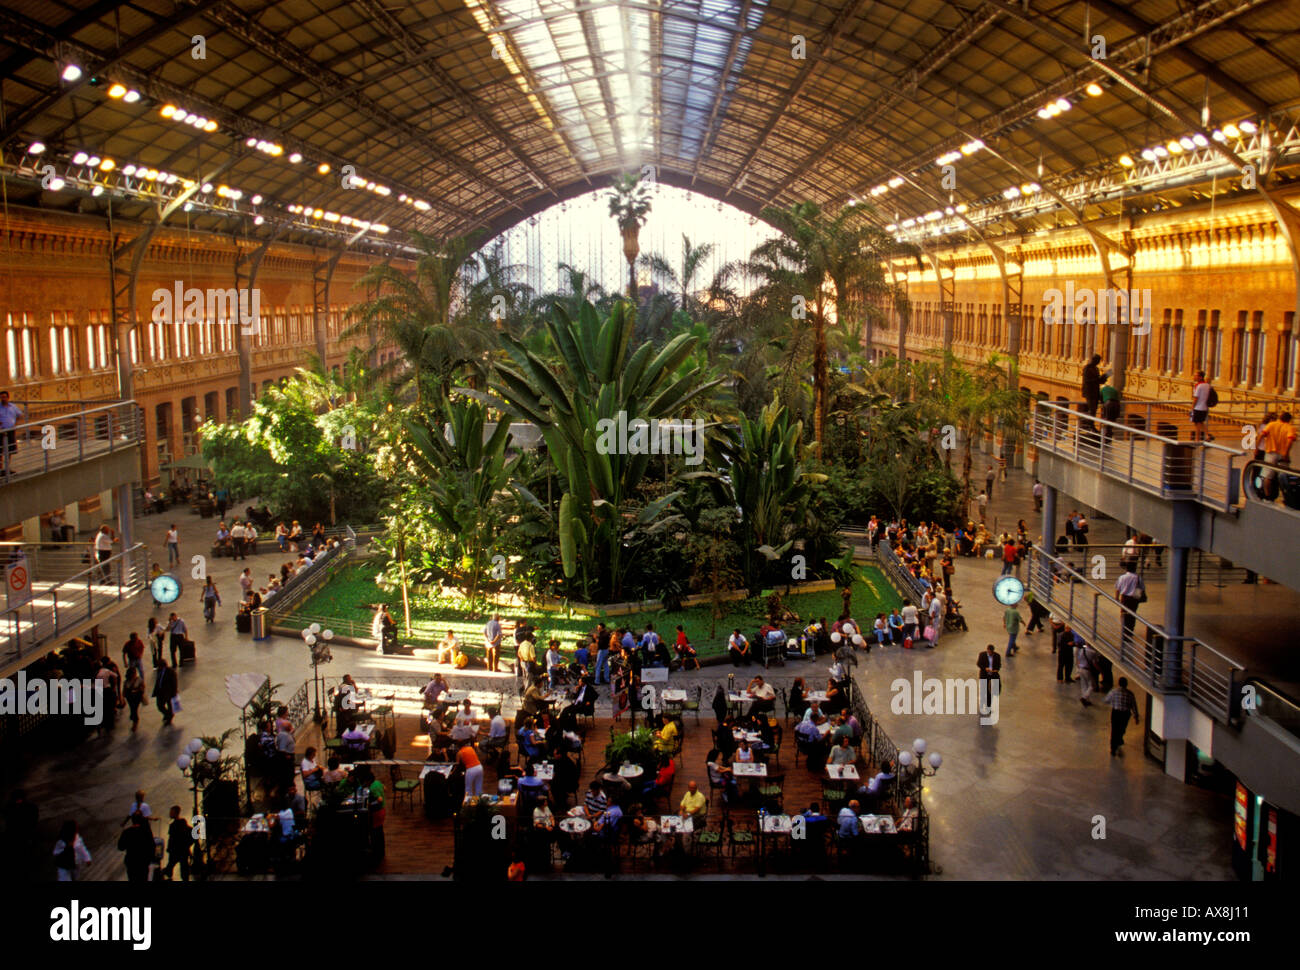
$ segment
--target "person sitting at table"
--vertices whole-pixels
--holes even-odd
[[[810,704],[803,716],[802,720],[817,725],[824,723],[827,719],[826,715],[822,712],[820,701],[813,700]]]
[[[680,730],[675,719],[664,719],[660,716],[662,727],[655,734],[655,749],[661,753],[673,753],[680,737]]]
[[[442,664],[452,664],[457,650],[457,639],[454,630],[449,629],[445,638],[441,641],[437,650],[436,662]]]
[[[368,753],[369,745],[369,739],[366,733],[362,731],[359,725],[354,724],[345,730],[342,736],[344,750],[351,755],[363,757]]]
[[[340,760],[332,755],[327,762],[327,769],[321,776],[322,790],[338,787],[346,781],[347,773],[341,766]]]
[[[728,640],[728,652],[733,666],[748,665],[752,659],[748,640],[742,633],[740,628],[735,628]]]
[[[708,801],[705,795],[698,790],[697,782],[692,780],[687,783],[687,791],[684,795],[679,806],[679,813],[684,820],[691,819],[698,825],[703,823],[707,816]]]
[[[861,835],[861,824],[859,819],[860,805],[857,799],[852,799],[841,809],[837,816],[837,835],[840,840],[853,839]]]
[[[306,750],[300,766],[304,786],[305,790],[319,790],[322,785],[323,770],[317,764],[315,760],[317,748],[309,746]]]
[[[822,710],[828,714],[837,713],[847,707],[847,700],[844,692],[836,681],[829,680],[826,691],[827,699],[822,704]]]
[[[747,738],[742,737],[736,750],[733,756],[733,762],[751,764],[755,762],[754,752]]]
[[[521,798],[533,800],[547,791],[547,785],[545,781],[535,775],[535,765],[531,762],[525,765],[524,775],[519,778],[517,785]]]
[[[571,707],[575,716],[593,716],[597,692],[590,675],[584,673],[579,680],[579,685],[572,702]]]
[[[441,698],[448,692],[449,687],[442,673],[438,672],[434,674],[431,680],[422,691],[423,705],[427,710],[431,710],[436,718],[440,718],[445,714],[449,704]]]
[[[914,800],[911,796],[907,796],[904,800],[904,805],[902,814],[898,816],[895,828],[897,832],[910,832],[914,830],[917,818],[919,817],[919,812],[915,805]]]
[[[754,677],[747,686],[747,691],[753,696],[753,702],[750,708],[750,713],[755,715],[775,711],[775,689],[769,684],[765,683],[764,678],[760,675]]]
[[[612,845],[618,837],[623,816],[622,810],[617,801],[611,801],[604,810],[595,820],[593,824],[593,834],[605,840]]]
[[[583,802],[583,813],[589,821],[593,821],[602,815],[608,806],[608,799],[603,790],[603,785],[599,779],[593,779],[590,783]]]
[[[887,761],[881,765],[881,769],[865,784],[859,787],[857,795],[873,808],[884,795],[888,785],[896,776],[893,762]]]
[[[466,697],[461,708],[455,715],[452,734],[453,738],[460,740],[476,737],[478,730],[475,718],[473,714],[470,698]],[[458,734],[457,729],[461,729]]]
[[[734,804],[738,797],[738,787],[732,770],[727,764],[723,753],[716,750],[712,753],[713,757],[707,764],[711,787],[722,788],[724,800],[728,804]]]
[[[520,750],[529,762],[544,758],[544,750],[541,740],[537,735],[535,719],[531,717],[526,717],[517,733],[517,742]]]
[[[657,841],[654,823],[646,818],[644,806],[639,802],[632,807],[629,822],[629,837],[631,845],[646,845]]]
[[[806,755],[807,766],[810,771],[820,772],[824,765],[828,750],[828,743],[819,730],[817,721],[806,718],[797,725],[795,729],[796,740]]]
[[[850,739],[846,736],[840,736],[838,745],[832,748],[830,758],[830,763],[834,765],[850,765],[856,762],[856,752],[850,745]]]
[[[862,735],[862,728],[860,723],[850,709],[846,711],[840,716],[844,719],[844,723],[849,727],[851,741],[855,744]]]
[[[547,709],[547,703],[539,685],[535,681],[527,687],[521,699],[520,708],[520,714],[535,718]]]
[[[718,684],[715,688],[714,694],[710,704],[719,725],[723,725],[728,716],[728,703],[727,694],[722,685]]]
[[[549,800],[545,794],[540,794],[537,799],[536,807],[534,808],[532,817],[534,833],[540,835],[548,842],[553,835],[556,823],[553,813],[549,805]]]
[[[808,703],[806,699],[806,687],[803,677],[796,677],[789,690],[786,702],[788,712],[801,720],[808,707]]]
[[[826,824],[829,820],[825,815],[820,812],[820,804],[815,801],[810,803],[809,807],[802,814],[808,825],[821,824]]]
[[[829,736],[830,743],[833,745],[838,745],[841,739],[853,739],[853,734],[852,729],[848,724],[845,715],[841,714],[833,718],[832,722],[834,726]]]
[[[646,781],[641,790],[641,794],[644,799],[651,800],[661,795],[668,799],[675,775],[675,763],[672,757],[662,756],[654,778]]]

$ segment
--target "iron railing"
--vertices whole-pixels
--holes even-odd
[[[1180,426],[1159,419],[1161,404],[1130,404],[1128,414],[1120,413],[1120,422],[1094,418],[1063,405],[1040,401],[1035,404],[1030,431],[1030,443],[1042,451],[1051,453],[1163,498],[1192,500],[1216,510],[1227,511],[1235,507],[1240,500],[1239,477],[1244,458],[1240,450],[1210,442],[1179,440]],[[1153,420],[1158,431],[1147,430]],[[1183,426],[1191,426],[1184,416]]]
[[[7,663],[34,653],[41,645],[75,630],[98,613],[134,596],[145,588],[148,564],[147,550],[144,544],[138,543],[130,548],[52,585],[33,583],[33,596],[25,603],[6,610],[0,623],[0,660]]]
[[[0,474],[0,483],[4,484],[47,473],[52,469],[80,463],[88,459],[135,447],[145,440],[143,413],[133,400],[76,411],[45,415],[4,430],[2,447],[12,448]]]
[[[1252,706],[1243,705],[1243,713],[1249,716],[1266,717],[1294,736],[1300,739],[1300,704],[1271,685],[1251,677],[1245,684],[1245,690],[1253,689]]]
[[[875,552],[877,561],[886,577],[900,595],[919,607],[926,591],[924,585],[907,569],[887,542],[883,540],[876,543]]]
[[[1209,586],[1219,588],[1254,581],[1254,571],[1238,566],[1218,555],[1198,549],[1189,549],[1188,553],[1187,576],[1187,588]],[[1083,571],[1090,568],[1094,556],[1103,555],[1109,567],[1118,568],[1123,558],[1125,544],[1091,542],[1085,545],[1072,546],[1062,555],[1063,559]],[[1168,577],[1168,547],[1162,544],[1153,543],[1137,545],[1137,573],[1146,582],[1165,582]]]
[[[293,609],[295,605],[303,601],[332,575],[341,563],[349,559],[349,551],[344,545],[329,548],[315,557],[311,564],[293,576],[272,596],[262,597],[269,612],[268,621],[278,622]]]
[[[1077,568],[1034,545],[1030,554],[1029,585],[1041,603],[1108,659],[1124,667],[1149,690],[1159,693],[1185,694],[1194,706],[1226,724],[1239,714],[1241,685],[1245,674],[1245,666],[1194,637],[1172,637],[1161,627],[1147,620],[1089,581]]]

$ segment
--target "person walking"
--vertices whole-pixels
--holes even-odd
[[[1217,394],[1206,380],[1204,370],[1197,370],[1194,377],[1192,393],[1192,403],[1191,420],[1192,424],[1191,441],[1200,441],[1213,440],[1213,436],[1207,436],[1208,418],[1209,409],[1217,404]]]
[[[223,486],[217,489],[215,493],[215,499],[217,510],[218,519],[224,519],[226,510],[229,505],[229,491]]]
[[[214,623],[216,606],[222,605],[218,590],[213,580],[209,575],[206,580],[202,593],[201,600],[204,618],[208,624]]]
[[[125,864],[129,882],[147,882],[149,869],[155,860],[155,844],[153,834],[143,815],[137,811],[132,817],[130,826],[120,834],[117,848],[125,853]]]
[[[1117,682],[1117,686],[1108,693],[1104,701],[1111,706],[1111,720],[1110,753],[1112,757],[1119,756],[1130,715],[1136,725],[1140,723],[1135,695],[1127,689],[1127,678],[1121,676]]]
[[[1001,548],[1002,567],[1000,575],[1004,576],[1009,575],[1014,571],[1017,561],[1018,553],[1016,543],[1008,535]]]
[[[127,670],[123,690],[124,698],[129,708],[132,731],[138,729],[139,717],[138,711],[144,697],[145,683],[142,669],[136,666],[129,666]]]
[[[101,582],[107,584],[111,577],[111,571],[106,564],[113,554],[112,549],[115,539],[109,526],[105,524],[101,526],[94,539],[93,544],[97,561],[102,564],[99,574]]]
[[[982,491],[977,497],[976,500],[980,521],[982,524],[986,524],[987,520],[988,494]]]
[[[981,697],[980,704],[982,709],[990,709],[992,693],[996,691],[1000,692],[1000,679],[1001,657],[997,652],[994,644],[990,643],[986,647],[985,651],[980,653],[977,659],[977,667],[979,672]],[[990,682],[999,681],[996,687]]]
[[[190,855],[194,840],[191,826],[187,820],[181,817],[181,809],[179,805],[173,805],[168,812],[170,820],[167,832],[167,860],[163,870],[167,880],[174,880],[174,869],[179,864],[182,881],[189,881],[190,863]]]
[[[128,671],[133,668],[137,668],[142,676],[144,675],[143,656],[145,649],[145,644],[136,632],[132,632],[122,651],[123,661],[123,668]]]
[[[1122,608],[1120,617],[1122,626],[1122,651],[1126,650],[1131,642],[1136,621],[1136,612],[1140,604],[1146,600],[1146,594],[1143,581],[1136,571],[1137,566],[1135,561],[1126,561],[1124,565],[1124,571],[1116,582],[1115,589]]]
[[[1015,606],[1011,605],[1006,608],[1003,618],[1004,628],[1008,634],[1008,642],[1005,656],[1010,657],[1019,649],[1016,643],[1022,620],[1021,616]]]
[[[186,624],[175,612],[170,614],[167,626],[167,632],[170,638],[170,654],[173,667],[178,667],[178,658],[179,652],[185,641],[188,632]]]
[[[180,563],[179,544],[179,533],[176,524],[172,523],[166,534],[165,543],[168,553],[168,563],[169,567]]]
[[[1032,493],[1034,501],[1034,512],[1041,512],[1045,488],[1041,481],[1035,480],[1032,489]]]
[[[1049,615],[1047,609],[1040,604],[1035,593],[1031,590],[1027,590],[1024,597],[1025,602],[1030,606],[1031,618],[1024,631],[1026,635],[1032,635],[1035,629],[1042,631],[1046,629],[1044,621]]]
[[[1056,678],[1057,682],[1074,683],[1072,675],[1074,651],[1074,635],[1069,625],[1052,618],[1050,620],[1053,639],[1053,652],[1057,654],[1057,663]]]
[[[178,695],[178,685],[175,671],[168,666],[165,659],[160,658],[159,665],[155,678],[155,683],[152,694],[155,699],[156,706],[162,715],[164,725],[170,725],[174,719],[173,701]]]
[[[991,502],[996,474],[994,466],[990,465],[987,469],[985,478],[986,482],[985,492]]]
[[[1092,706],[1089,698],[1096,689],[1096,677],[1097,667],[1093,658],[1094,651],[1077,634],[1073,636],[1075,665],[1081,685],[1080,692],[1081,705],[1086,708]]]
[[[80,835],[75,821],[69,820],[64,822],[60,830],[60,835],[53,848],[56,870],[56,881],[75,881],[78,868],[90,864],[92,860],[91,856]]]

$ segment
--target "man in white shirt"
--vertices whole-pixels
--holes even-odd
[[[232,558],[245,559],[246,555],[245,543],[246,539],[246,528],[241,521],[236,520],[230,531],[232,543]]]
[[[929,624],[933,627],[934,635],[933,642],[936,647],[943,631],[944,601],[942,594],[936,594],[931,600],[929,607]]]
[[[499,613],[493,615],[491,619],[486,623],[483,632],[486,657],[485,658],[488,670],[496,672],[498,668],[500,646],[503,636]]]
[[[112,548],[115,540],[108,526],[103,524],[94,539],[94,545],[97,561],[104,563],[113,556]],[[101,582],[107,583],[112,575],[108,566],[102,566],[100,572]]]
[[[769,684],[765,682],[763,676],[755,676],[748,686],[748,691],[754,699],[750,712],[756,714],[775,710],[775,689]]]
[[[143,790],[138,790],[135,794],[134,800],[122,824],[124,826],[130,823],[134,815],[137,813],[141,814],[146,820],[151,820],[153,816],[151,808],[145,800],[146,792]]]
[[[1205,379],[1204,371],[1199,370],[1195,373],[1192,397],[1192,411],[1191,418],[1192,424],[1191,441],[1205,441],[1208,415],[1210,407],[1209,399],[1211,391],[1211,386]]]
[[[742,664],[748,665],[751,659],[749,643],[746,638],[737,627],[728,640],[728,651],[733,665],[738,666]]]

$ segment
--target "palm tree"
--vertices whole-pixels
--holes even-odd
[[[662,256],[656,253],[644,254],[639,258],[640,265],[651,272],[652,277],[663,281],[677,295],[677,307],[686,312],[694,319],[699,319],[703,305],[696,297],[698,275],[705,263],[712,255],[716,248],[715,244],[709,243],[695,245],[687,235],[682,234],[683,251],[680,268],[675,268]]]
[[[637,289],[635,275],[635,265],[639,250],[639,229],[644,223],[651,207],[649,186],[641,182],[641,173],[626,173],[613,179],[612,190],[608,195],[609,213],[616,220],[622,234],[624,255],[629,267],[628,297],[635,302],[637,298]]]
[[[828,400],[828,357],[826,335],[829,312],[833,306],[836,321],[842,326],[855,326],[869,298],[891,296],[895,291],[884,279],[880,261],[910,250],[866,220],[875,213],[868,205],[847,206],[831,217],[812,202],[793,203],[788,209],[767,208],[763,217],[782,231],[782,235],[755,248],[749,267],[790,300],[790,320],[809,320],[812,331],[814,436],[820,458]]]
[[[419,250],[411,276],[387,262],[374,266],[356,284],[375,287],[375,297],[356,306],[351,313],[352,322],[341,336],[344,340],[362,334],[370,340],[372,353],[385,343],[397,344],[401,356],[374,370],[376,380],[389,379],[397,392],[409,388],[417,405],[421,405],[433,387],[445,397],[462,368],[480,377],[485,366],[483,355],[493,347],[490,321],[461,319],[452,324],[453,305],[461,295],[462,274],[475,263],[472,256],[481,232],[445,240],[413,231],[412,238]]]

